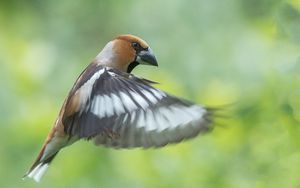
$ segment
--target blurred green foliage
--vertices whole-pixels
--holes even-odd
[[[31,0],[25,1],[12,0],[8,1],[2,0],[0,4],[0,135],[0,187],[129,187],[192,187],[263,188],[267,187],[278,188],[300,187],[300,75],[300,0],[200,0],[196,1],[168,0],[139,1],[135,0],[123,1],[76,0],[46,1]],[[159,69],[140,66],[133,72],[137,75],[163,83],[159,87],[173,94],[207,105],[219,105],[235,103],[227,113],[230,118],[220,119],[216,122],[225,126],[217,126],[213,132],[190,141],[156,150],[115,150],[104,148],[98,148],[84,141],[77,143],[60,153],[39,185],[30,180],[20,179],[36,157],[42,143],[53,123],[66,94],[79,74],[111,38],[122,33],[136,34],[146,40],[154,50],[160,65]]]

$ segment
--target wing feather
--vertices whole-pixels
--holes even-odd
[[[212,128],[211,123],[212,114],[208,109],[192,103],[169,95],[162,91],[151,86],[152,82],[144,79],[140,79],[130,74],[124,73],[111,68],[104,67],[101,69],[97,68],[93,75],[89,70],[90,79],[85,79],[88,84],[81,83],[81,87],[75,86],[78,92],[84,94],[79,97],[80,108],[74,113],[64,118],[65,131],[69,134],[78,136],[80,138],[93,139],[96,145],[103,145],[108,147],[123,148],[141,147],[145,148],[154,147],[160,147],[170,143],[174,143],[194,137],[201,132],[205,132]]]

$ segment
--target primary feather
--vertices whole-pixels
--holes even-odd
[[[124,148],[135,147],[157,147],[172,143],[178,142],[184,139],[195,137],[201,131],[209,130],[211,121],[211,112],[203,107],[192,103],[169,95],[162,91],[151,86],[149,83],[130,74],[124,73],[114,69],[100,66],[88,82],[77,91],[90,91],[88,95],[84,94],[81,98],[80,107],[77,112],[65,119],[64,123],[67,134],[81,138],[89,139],[93,139],[97,145],[104,145],[110,147]]]

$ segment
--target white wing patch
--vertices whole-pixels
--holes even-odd
[[[111,96],[111,98],[113,102],[113,106],[116,114],[119,115],[123,113],[125,113],[125,109],[123,104],[120,98],[120,96],[119,98],[116,94],[112,93]]]
[[[160,124],[160,122],[156,122],[155,117],[155,115],[153,111],[149,109],[145,112],[146,116],[146,119],[145,123],[146,127],[146,131],[152,131],[157,130],[157,124]]]
[[[188,106],[184,105],[172,104],[169,106],[162,106],[155,109],[148,108],[147,110],[139,109],[130,113],[126,113],[122,120],[122,124],[119,132],[120,138],[115,140],[109,139],[103,142],[104,138],[100,135],[94,139],[96,145],[100,144],[103,145],[121,148],[142,147],[146,148],[153,147],[158,147],[166,145],[168,143],[174,143],[182,141],[184,139],[194,137],[202,131],[208,130],[210,122],[205,120],[204,116],[207,115],[208,111],[200,106],[194,105]]]
[[[131,91],[130,90],[130,94],[132,97],[144,110],[148,107],[149,107],[149,103],[139,94],[137,92]]]
[[[140,109],[140,107],[144,110],[148,109],[150,105],[155,105],[155,104],[160,101],[157,99],[161,99],[166,95],[162,92],[157,90],[152,89],[152,93],[144,89],[140,91],[145,95],[143,96],[136,91],[130,90],[127,94],[125,91],[121,91],[118,93],[112,93],[109,95],[96,95],[93,100],[92,103],[91,108],[91,112],[98,116],[100,118],[113,116],[114,114],[119,115],[125,113],[127,108],[127,112],[132,112]]]
[[[97,96],[93,99],[92,103],[91,112],[98,116],[99,118],[103,118],[105,116],[104,105],[105,105],[104,101],[104,97],[100,95],[98,96]]]
[[[137,107],[133,101],[128,95],[123,92],[119,92],[121,93],[119,94],[123,102],[124,106],[128,111],[132,111],[136,109],[137,109]]]
[[[204,109],[199,106],[194,105],[192,106],[186,107],[175,105],[173,105],[169,107],[162,107],[156,111],[150,112],[147,111],[146,130],[153,130],[160,131],[160,132],[167,129],[175,129],[178,127],[183,127],[191,122],[196,121],[202,119],[206,112]]]
[[[102,108],[105,112],[106,117],[109,117],[113,115],[114,113],[114,107],[113,103],[112,98],[111,98],[107,95],[105,95],[103,96],[104,100],[104,106],[100,106],[100,108]]]
[[[148,91],[144,89],[140,91],[146,96],[149,101],[151,101],[152,104],[154,104],[158,102],[157,98],[156,98]]]
[[[146,126],[145,123],[146,125],[145,118],[145,113],[146,112],[142,111],[140,112],[138,117],[137,118],[136,116],[137,120],[136,126],[139,128],[145,127]]]
[[[86,110],[85,106],[88,99],[90,98],[92,91],[93,86],[96,80],[104,73],[104,69],[100,69],[99,71],[94,74],[91,78],[80,87],[77,91],[79,93],[80,99],[80,113],[82,113],[85,108]]]
[[[161,132],[165,130],[170,127],[170,123],[165,115],[166,114],[160,113],[162,111],[158,111],[156,114],[156,118],[157,122],[159,122],[157,131]]]
[[[126,123],[128,118],[130,118],[130,124],[137,123],[134,125],[129,125],[138,128],[145,128],[146,131],[163,131],[167,129],[176,129],[177,127],[186,125],[193,121],[201,119],[206,112],[205,109],[197,105],[187,106],[172,104],[169,106],[162,106],[154,110],[150,108],[149,109],[150,105],[154,105],[167,95],[161,91],[150,88],[150,91],[144,89],[140,87],[140,91],[144,96],[132,90],[128,91],[128,94],[124,91],[120,91],[119,93],[112,93],[109,95],[96,95],[92,102],[91,112],[98,116],[100,118],[110,117],[114,115],[114,114],[119,115],[126,113],[125,117],[123,119],[123,123]],[[143,98],[147,96],[147,100]]]
[[[77,90],[75,94],[79,95],[79,114],[75,114],[79,122],[68,126],[77,126],[68,130],[75,130],[72,134],[77,135],[81,138],[89,138],[95,135],[95,143],[103,145],[117,147],[137,147],[141,146],[147,148],[152,146],[159,147],[171,143],[179,142],[184,139],[191,138],[202,132],[209,130],[212,119],[212,113],[207,109],[203,107],[195,105],[190,102],[170,96],[158,89],[153,88],[150,81],[144,80],[110,68],[104,67],[97,71]],[[99,133],[104,133],[102,127],[118,136],[112,138],[108,135]]]
[[[128,91],[120,91],[117,93],[98,94],[93,97],[91,102],[90,111],[94,114],[101,118],[113,116],[114,114],[118,115],[122,114],[126,112],[132,112],[139,109],[139,107],[145,110],[152,104],[153,105],[159,102],[162,98],[167,97],[165,93],[159,90],[153,89],[155,88],[150,88],[147,90],[142,87],[137,85],[135,89],[125,88]],[[81,115],[84,110],[87,110],[87,103],[90,98],[91,100],[92,91],[95,83],[106,70],[109,74],[109,75],[114,77],[118,75],[117,74],[108,70],[111,68],[103,68],[98,71],[87,81],[80,87],[77,91],[80,97],[79,107]],[[139,92],[135,91],[139,88]],[[143,95],[139,94],[142,93]]]

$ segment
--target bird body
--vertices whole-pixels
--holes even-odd
[[[134,76],[131,72],[138,64],[145,64],[157,66],[157,62],[152,50],[146,42],[136,36],[130,35],[120,35],[108,43],[92,62],[80,75],[76,81],[64,102],[58,117],[43,146],[36,160],[25,176],[33,179],[39,181],[58,152],[63,148],[81,139],[91,140],[97,145],[116,148],[131,148],[140,147],[144,148],[155,147],[161,147],[167,144],[180,142],[184,139],[193,138],[201,132],[206,132],[212,127],[211,124],[212,113],[209,109],[185,100],[170,95],[152,86],[152,81]]]

